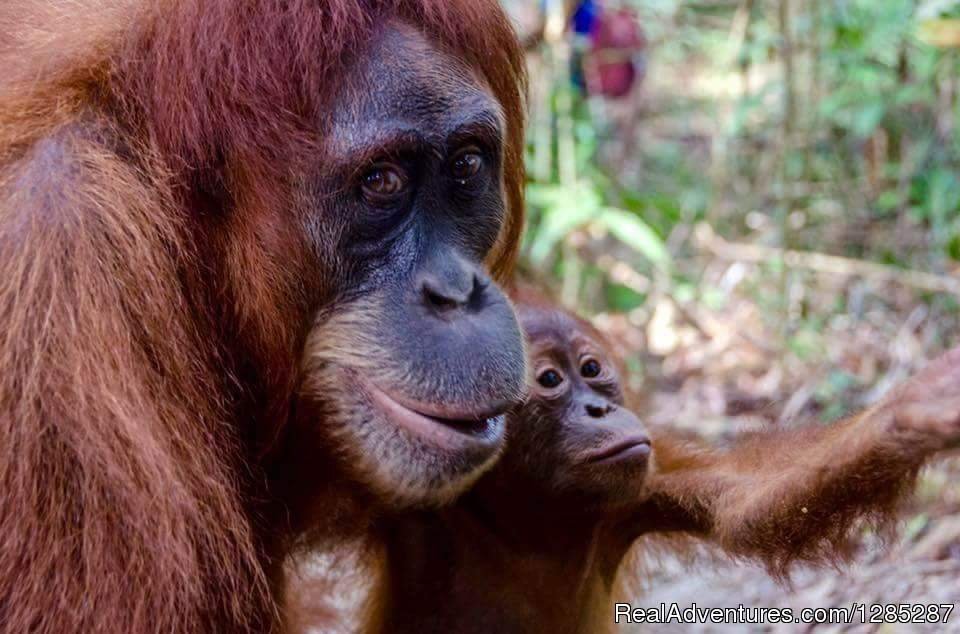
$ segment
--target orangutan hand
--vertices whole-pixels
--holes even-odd
[[[901,437],[905,450],[918,450],[923,453],[931,452],[960,446],[960,346],[929,363],[899,388],[895,390],[878,405],[876,411],[884,415],[881,419],[891,434]]]

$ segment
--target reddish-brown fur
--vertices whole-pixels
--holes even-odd
[[[324,111],[357,45],[389,14],[412,22],[480,70],[505,111],[507,127],[505,174],[510,213],[489,260],[497,276],[510,271],[521,225],[523,60],[508,24],[494,0],[264,0],[246,3],[197,0],[49,3],[10,0],[0,12],[0,348],[0,632],[122,632],[267,631],[278,627],[272,581],[279,558],[269,524],[268,455],[286,421],[301,346],[310,324],[306,293],[323,293],[323,281],[304,276],[301,237],[273,220],[291,205],[288,176],[323,143]]]
[[[561,460],[573,449],[571,435],[548,435],[555,426],[550,402],[539,403],[535,385],[528,403],[510,416],[511,441],[502,460],[466,495],[449,508],[382,518],[372,528],[367,562],[375,587],[368,608],[380,610],[369,630],[396,632],[598,632],[613,629],[614,600],[630,599],[617,582],[636,581],[635,558],[627,557],[633,544],[674,546],[673,536],[710,540],[728,554],[763,562],[775,576],[784,576],[793,562],[834,563],[850,555],[862,522],[889,529],[898,503],[911,489],[918,469],[932,454],[960,442],[960,352],[959,348],[924,368],[917,376],[870,409],[841,423],[756,434],[725,451],[681,440],[668,429],[653,429],[653,460],[647,474],[638,468],[633,486],[611,476],[603,496],[570,489],[558,490],[551,474],[568,466]],[[542,297],[525,290],[517,307],[525,329],[535,326],[580,333],[607,350],[611,348],[589,324],[555,309]],[[291,594],[293,614],[314,603],[309,582]],[[535,356],[538,341],[529,342]]]
[[[943,448],[956,446],[960,436],[960,351],[959,347],[927,365],[921,373],[886,396],[880,403],[843,421],[828,425],[805,425],[744,435],[730,449],[721,450],[681,437],[667,427],[652,430],[655,458],[644,489],[662,525],[651,522],[651,508],[645,505],[638,514],[649,529],[673,531],[679,522],[683,530],[705,531],[729,553],[763,560],[772,574],[782,577],[794,562],[829,563],[852,554],[855,521],[871,519],[876,527],[889,526],[898,502],[912,490],[917,472],[927,458]],[[558,311],[554,302],[534,287],[522,286],[512,292],[519,310]],[[613,345],[587,321],[566,312],[576,327],[605,348],[609,359],[624,371]],[[629,393],[627,405],[636,406],[642,396]]]

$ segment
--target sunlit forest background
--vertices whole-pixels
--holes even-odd
[[[531,77],[528,143],[528,227],[522,255],[525,271],[552,287],[565,304],[588,316],[617,343],[628,364],[632,386],[644,395],[645,417],[723,442],[740,431],[809,420],[827,422],[873,402],[931,357],[960,341],[960,0],[504,0],[526,44]],[[889,549],[878,549],[876,536],[864,534],[864,553],[852,570],[799,576],[792,590],[777,587],[754,570],[736,567],[691,578],[664,564],[647,600],[726,604],[783,605],[792,601],[821,608],[851,600],[960,602],[960,461],[953,458],[926,469],[899,541]]]

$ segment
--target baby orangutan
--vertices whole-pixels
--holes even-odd
[[[517,306],[528,341],[532,378],[528,401],[510,416],[508,446],[499,463],[453,506],[381,518],[375,525],[380,579],[375,603],[380,614],[372,628],[401,633],[458,632],[600,632],[613,628],[615,578],[633,542],[650,533],[684,534],[711,541],[727,553],[760,561],[775,575],[784,575],[792,562],[828,563],[845,558],[861,521],[892,522],[897,501],[910,490],[919,467],[937,451],[956,446],[960,440],[960,348],[934,362],[876,406],[840,423],[761,433],[742,439],[730,450],[716,450],[672,439],[667,429],[649,432],[625,404],[616,368],[601,336],[588,324],[545,303],[528,301]]]

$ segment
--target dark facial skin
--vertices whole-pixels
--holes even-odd
[[[525,404],[509,416],[512,424],[524,428],[513,435],[501,469],[509,478],[529,481],[530,486],[564,499],[568,503],[577,498],[590,505],[608,505],[639,491],[651,452],[651,443],[643,425],[634,413],[625,408],[616,366],[605,352],[594,332],[565,313],[525,307],[519,316],[529,341],[530,375],[528,381],[530,393]]]
[[[415,29],[396,23],[386,25],[347,77],[329,120],[331,145],[326,147],[316,176],[305,179],[303,199],[323,208],[308,215],[308,234],[316,237],[315,259],[335,272],[337,288],[324,289],[330,298],[318,310],[317,324],[306,344],[298,424],[319,431],[325,448],[340,456],[349,476],[374,492],[378,498],[396,506],[440,503],[458,494],[495,461],[505,439],[504,411],[522,395],[525,369],[521,335],[510,304],[487,273],[484,262],[498,238],[505,214],[502,149],[504,124],[499,105],[473,70],[430,43]]]

